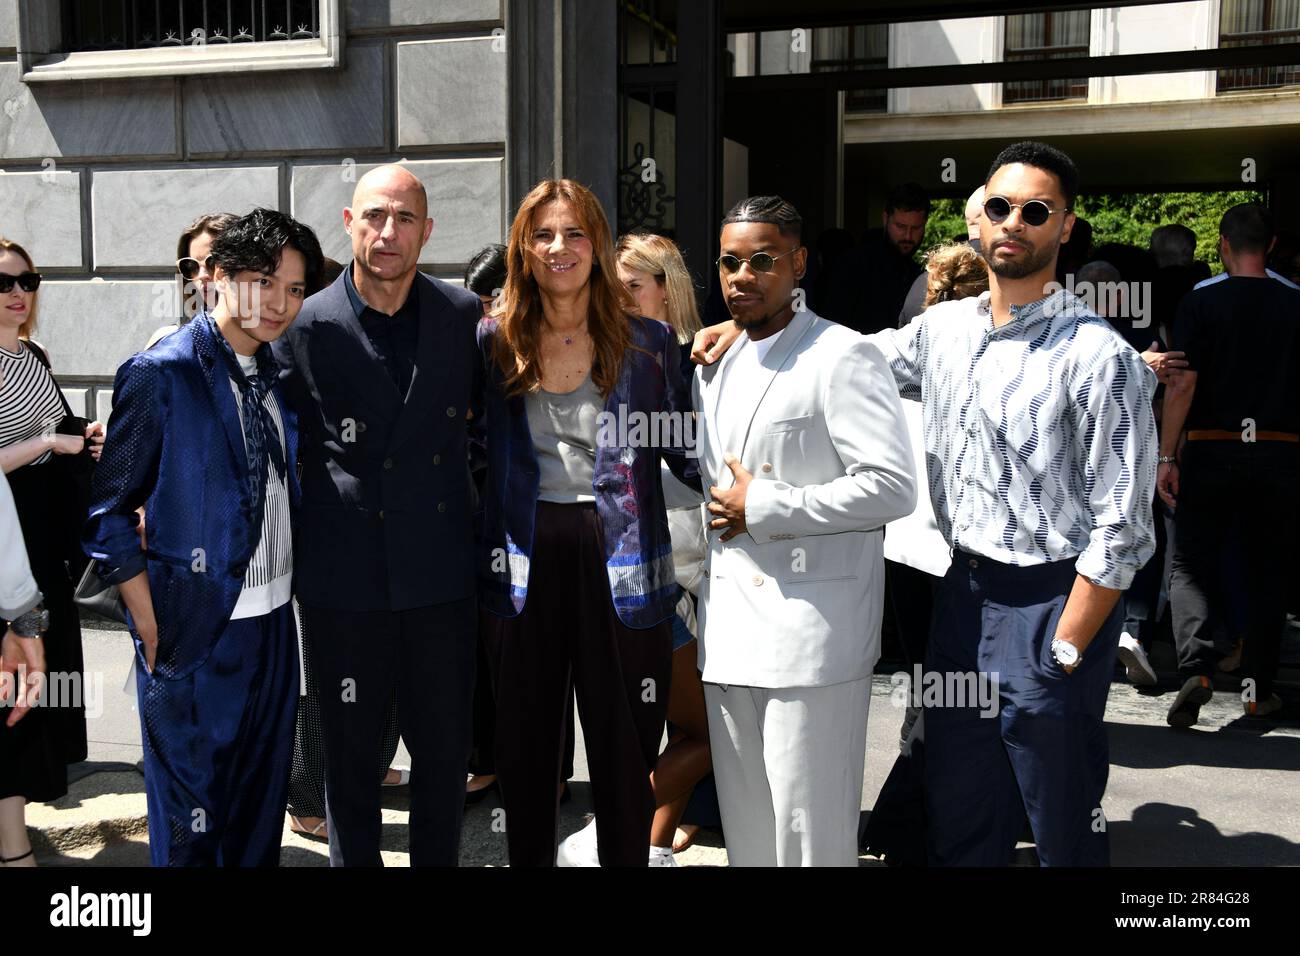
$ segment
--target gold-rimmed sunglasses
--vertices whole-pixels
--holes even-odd
[[[985,201],[983,209],[991,223],[998,224],[1003,222],[1010,216],[1012,209],[1021,209],[1021,221],[1030,226],[1040,226],[1046,223],[1051,216],[1058,212],[1069,212],[1069,207],[1054,209],[1042,200],[1031,200],[1022,204],[1014,204],[1004,197],[994,196]]]
[[[727,254],[721,256],[715,263],[716,267],[727,274],[733,274],[739,271],[742,264],[748,263],[753,271],[757,273],[769,273],[777,260],[791,254],[797,250],[797,248],[775,256],[764,252],[757,253],[746,259],[741,259],[733,255]]]

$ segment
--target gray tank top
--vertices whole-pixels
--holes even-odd
[[[526,395],[525,402],[529,426],[540,469],[539,500],[558,503],[592,502],[594,498],[592,485],[596,455],[598,414],[604,409],[605,403],[589,372],[581,385],[570,393],[554,393],[539,389]]]

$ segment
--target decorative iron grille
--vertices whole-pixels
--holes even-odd
[[[813,31],[813,44],[810,68],[812,73],[861,70],[886,67],[888,63],[888,24],[872,24],[830,28],[820,28]],[[845,91],[845,110],[849,112],[884,112],[887,107],[887,90],[882,88],[867,89],[850,89]]]
[[[320,0],[63,0],[64,52],[78,52],[281,41],[319,38]]]
[[[1005,62],[1077,58],[1089,56],[1090,10],[1013,15],[1006,18],[1004,57]],[[1003,105],[1035,102],[1087,98],[1089,82],[1087,78],[1058,78],[1003,83]]]
[[[1290,0],[1224,0],[1220,13],[1220,48],[1264,46],[1281,43],[1292,43],[1300,39],[1300,5]],[[1300,84],[1300,65],[1281,65],[1222,69],[1217,71],[1216,81],[1218,93],[1270,89]]]

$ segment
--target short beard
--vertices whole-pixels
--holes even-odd
[[[792,311],[791,300],[785,303],[782,307],[775,312],[765,314],[758,319],[748,323],[732,318],[744,331],[748,332],[752,330],[757,331],[764,329],[775,320],[781,317],[788,311]]]
[[[749,322],[744,322],[736,319],[736,324],[746,331],[755,330],[761,330],[770,324],[777,314],[769,313],[756,320]]]
[[[1036,274],[1051,264],[1057,253],[1059,244],[1045,248],[1036,253],[1032,248],[1027,250],[1026,256],[1019,260],[1002,260],[996,257],[997,249],[996,244],[985,256],[989,270],[1001,278],[1016,280]]]

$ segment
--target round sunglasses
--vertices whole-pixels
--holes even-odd
[[[798,249],[793,249],[782,254],[774,256],[764,252],[757,253],[747,259],[742,259],[729,254],[722,255],[715,263],[716,267],[728,274],[733,274],[739,271],[742,264],[748,263],[753,271],[759,273],[769,273],[778,259],[791,254]]]
[[[1010,215],[1012,210],[1017,208],[1021,209],[1021,220],[1029,226],[1042,226],[1055,212],[1068,212],[1070,208],[1054,209],[1041,200],[1031,200],[1022,204],[1013,204],[1003,196],[993,196],[986,201],[983,208],[990,222],[997,224],[1006,220]]]
[[[184,279],[191,280],[197,276],[201,267],[207,270],[211,274],[215,261],[214,256],[210,254],[201,262],[193,257],[187,257],[179,259],[176,264],[177,270]]]
[[[24,272],[16,276],[8,274],[0,273],[0,294],[8,293],[13,290],[15,283],[25,292],[35,292],[41,284],[42,276],[36,272]]]

